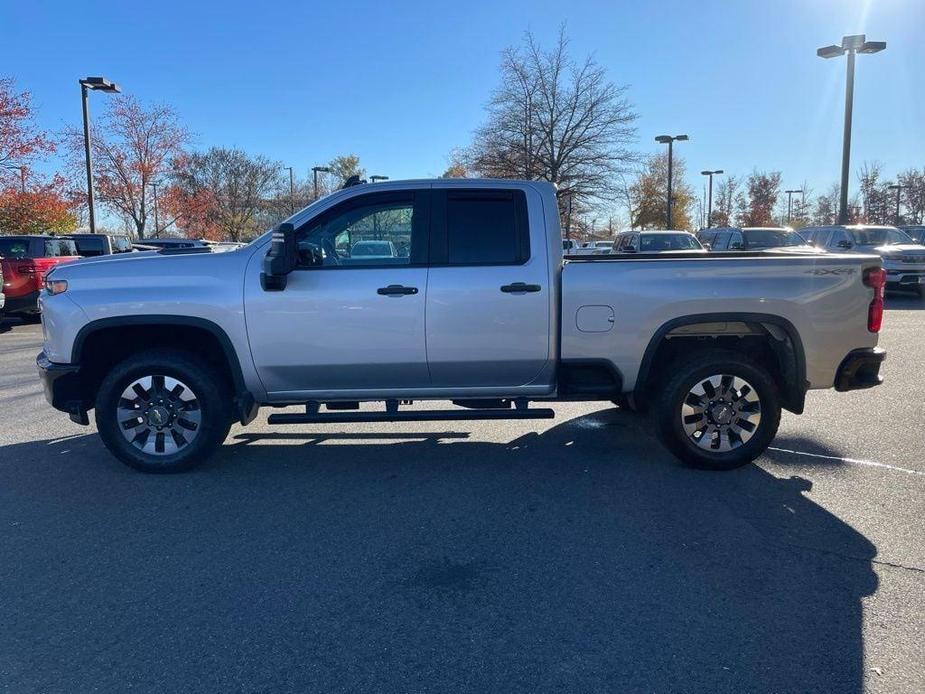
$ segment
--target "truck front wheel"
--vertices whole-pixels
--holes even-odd
[[[140,471],[154,473],[170,473],[184,471],[203,461],[213,454],[227,436],[231,423],[230,398],[221,378],[208,363],[196,356],[180,350],[154,349],[130,357],[115,366],[102,382],[95,403],[95,420],[100,435],[108,450],[125,464]]]
[[[668,449],[685,462],[701,469],[724,470],[734,469],[750,462],[763,453],[776,434],[779,424],[781,409],[777,385],[765,369],[736,352],[716,349],[693,354],[678,365],[664,386],[654,412],[659,438]]]

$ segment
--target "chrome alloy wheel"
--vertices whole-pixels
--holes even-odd
[[[761,420],[761,402],[754,388],[742,378],[726,374],[717,374],[701,380],[690,389],[681,407],[681,421],[685,432],[696,445],[705,450],[713,452],[725,452],[738,448],[752,438]]]
[[[173,454],[189,445],[197,436],[201,427],[201,409],[197,396],[188,386],[174,378],[161,375],[153,375],[136,379],[122,393],[117,408],[117,420],[123,436],[136,448],[147,454],[161,456]]]

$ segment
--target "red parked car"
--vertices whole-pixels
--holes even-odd
[[[60,263],[73,261],[79,258],[76,244],[73,240],[43,235],[20,235],[16,236],[0,236],[0,264],[3,280],[2,290],[5,297],[4,313],[12,315],[16,315],[28,322],[37,322],[40,317],[38,306],[38,295],[44,284],[46,273]]]

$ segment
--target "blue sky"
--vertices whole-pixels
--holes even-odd
[[[403,178],[441,174],[452,148],[464,145],[483,117],[483,105],[496,81],[499,50],[519,42],[526,28],[548,43],[566,20],[575,55],[593,52],[615,82],[630,85],[629,95],[639,114],[639,152],[656,152],[655,134],[688,132],[692,141],[677,146],[693,174],[706,167],[745,175],[754,168],[783,171],[785,187],[798,187],[805,181],[819,193],[838,179],[844,91],[844,60],[819,60],[814,50],[853,32],[889,42],[886,52],[858,58],[852,168],[866,160],[881,160],[889,177],[902,168],[925,165],[925,2],[921,0],[785,0],[553,2],[545,0],[448,3],[434,0],[320,3],[306,2],[84,2],[4,2],[0,10],[0,74],[14,76],[20,88],[32,91],[41,126],[54,130],[81,122],[77,78],[90,74],[107,76],[144,101],[170,103],[195,135],[195,146],[232,145],[276,159],[306,175],[309,168],[342,153],[357,153],[368,172]],[[91,109],[101,110],[106,95],[96,94]],[[700,175],[689,179],[700,188]]]

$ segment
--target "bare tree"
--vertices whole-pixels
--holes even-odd
[[[569,44],[564,25],[552,50],[544,50],[528,31],[520,48],[509,48],[502,53],[500,84],[487,103],[487,121],[474,133],[474,140],[467,153],[467,168],[491,177],[541,179],[558,184],[560,211],[565,217],[568,200],[594,205],[604,201],[619,190],[619,174],[637,159],[627,146],[635,140],[636,114],[625,96],[627,89],[608,80],[604,69],[590,56],[576,64],[569,55]]]
[[[905,211],[904,218],[907,223],[920,224],[925,220],[925,166],[921,171],[911,168],[898,174],[897,179],[899,184],[903,186],[901,190],[901,201]]]
[[[259,216],[267,207],[274,191],[278,189],[281,168],[279,164],[260,156],[251,156],[238,149],[212,148],[204,153],[195,153],[186,158],[181,167],[174,176],[174,183],[164,203],[178,220],[178,225],[184,228],[192,235],[236,241],[250,238],[260,231]]]

